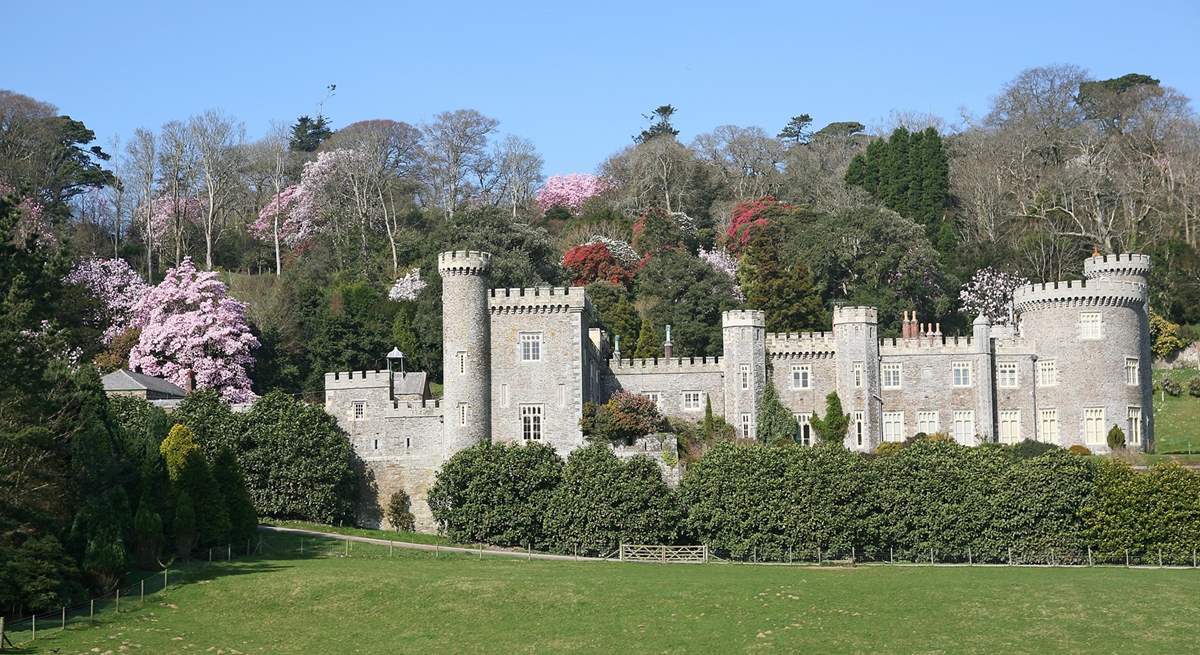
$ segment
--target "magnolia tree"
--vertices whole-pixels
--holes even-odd
[[[198,197],[184,197],[174,198],[167,196],[160,196],[151,202],[149,214],[148,233],[149,240],[160,247],[164,246],[164,238],[169,234],[176,243],[181,239],[186,225],[198,223],[204,211],[204,205]]]
[[[537,194],[536,198],[539,209],[543,212],[555,206],[561,206],[568,209],[573,213],[577,213],[586,201],[597,196],[612,187],[604,178],[595,175],[575,173],[571,174],[550,176]]]
[[[976,271],[969,282],[963,286],[959,295],[960,311],[970,315],[986,315],[993,324],[1006,325],[1010,323],[1013,294],[1018,287],[1028,284],[1028,280],[1022,276],[1005,272],[992,267],[986,267]]]
[[[105,325],[103,340],[107,346],[117,336],[134,326],[134,306],[151,289],[123,258],[107,259],[90,259],[79,262],[64,279],[66,283],[79,285],[87,289],[90,295],[102,301],[105,316],[93,317]]]
[[[51,229],[44,212],[44,207],[34,199],[29,197],[21,197],[16,199],[16,206],[19,216],[15,231],[15,237],[19,242],[31,238],[40,246],[53,246],[57,244],[57,238]],[[8,196],[16,196],[16,189],[0,181],[0,198]]]
[[[421,279],[419,267],[413,267],[403,276],[397,279],[389,291],[389,299],[396,301],[408,301],[415,300],[420,292],[427,286],[427,283]]]
[[[263,241],[274,242],[277,248],[281,245],[293,248],[317,233],[317,219],[318,215],[316,199],[311,186],[306,187],[302,182],[284,188],[277,194],[261,209],[255,222],[251,224],[249,229],[253,235]]]
[[[745,301],[744,294],[737,282],[737,261],[725,249],[714,247],[713,250],[698,249],[698,257],[716,271],[730,278],[733,282],[734,297],[739,301]]]
[[[255,364],[250,351],[260,345],[247,323],[246,305],[228,296],[227,286],[218,279],[216,272],[199,272],[189,257],[170,270],[158,285],[142,295],[133,308],[133,326],[141,329],[139,340],[130,353],[129,365],[145,374],[161,377],[181,386],[188,385],[189,374],[194,374],[197,387],[216,389],[228,402],[245,402],[254,398],[247,370]]]

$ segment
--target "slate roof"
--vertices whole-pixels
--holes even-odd
[[[181,398],[187,395],[184,389],[166,380],[122,369],[103,376],[102,381],[103,387],[106,392],[115,391],[152,391]]]
[[[402,375],[398,371],[395,375],[394,388],[394,394],[398,396],[407,395],[425,396],[427,387],[427,373],[423,371],[417,372],[408,372]]]

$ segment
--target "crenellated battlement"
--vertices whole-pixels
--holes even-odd
[[[613,374],[666,373],[722,372],[721,357],[683,357],[661,358],[633,358],[611,359],[607,362],[610,370]]]
[[[765,312],[758,310],[729,310],[722,313],[722,324],[723,328],[734,327],[765,327]]]
[[[400,417],[433,416],[442,416],[442,412],[441,399],[425,399],[417,401],[392,401],[390,408],[385,408],[383,414],[384,418]]]
[[[387,370],[364,370],[362,371],[350,371],[328,372],[324,374],[325,390],[375,388],[388,386],[389,380]]]
[[[451,251],[440,253],[438,257],[438,269],[441,276],[464,275],[485,275],[490,269],[492,254],[487,252],[466,250],[468,251]]]
[[[1090,279],[1096,279],[1110,276],[1133,277],[1145,277],[1149,275],[1151,268],[1151,258],[1147,255],[1132,253],[1119,253],[1117,254],[1097,255],[1087,258],[1084,262],[1084,277]]]
[[[491,314],[510,313],[548,313],[572,311],[583,311],[589,304],[584,287],[547,287],[507,288],[490,289],[488,303]]]
[[[773,356],[785,354],[820,353],[836,353],[836,341],[832,332],[818,331],[814,332],[786,333],[766,333],[766,349]]]
[[[929,337],[905,338],[887,338],[879,340],[881,356],[893,356],[917,354],[974,354],[974,338],[967,336],[945,336]]]
[[[1076,306],[1136,306],[1146,303],[1148,291],[1146,285],[1134,282],[1099,279],[1091,280],[1075,280],[1032,284],[1016,288],[1013,296],[1014,308],[1018,313],[1055,305]]]
[[[877,308],[868,306],[835,306],[833,310],[833,317],[832,322],[835,326],[842,323],[857,323],[878,324],[878,312]]]

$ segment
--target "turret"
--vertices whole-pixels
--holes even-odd
[[[1129,282],[1146,285],[1151,267],[1151,261],[1148,255],[1129,253],[1123,253],[1103,255],[1097,253],[1084,261],[1084,277],[1090,280],[1104,280]]]
[[[882,420],[879,372],[878,314],[876,308],[860,306],[842,306],[834,308],[832,325],[837,351],[837,391],[844,410],[852,417],[845,443],[847,448],[858,451],[871,451],[880,439],[879,432]]]
[[[443,328],[443,366],[444,450],[446,456],[491,438],[491,376],[490,321],[488,306],[488,278],[491,257],[490,253],[474,251],[441,252],[438,259],[438,269],[442,278]]]
[[[753,310],[730,310],[722,314],[723,358],[726,419],[734,426],[739,437],[755,438],[758,405],[766,380],[765,312]]]
[[[980,314],[974,321],[972,327],[973,336],[972,345],[975,353],[973,366],[975,379],[977,383],[975,428],[981,442],[994,442],[995,406],[995,393],[994,389],[992,328],[990,319],[984,314]]]

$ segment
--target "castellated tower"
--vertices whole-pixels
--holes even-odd
[[[1022,337],[1031,342],[1038,357],[1034,384],[1037,439],[1067,446],[1079,443],[1094,451],[1107,452],[1106,434],[1114,424],[1125,432],[1127,447],[1148,450],[1153,441],[1153,425],[1147,277],[1150,270],[1150,258],[1144,255],[1126,253],[1093,256],[1084,262],[1085,280],[1026,285],[1013,294]]]
[[[438,269],[442,278],[443,328],[443,366],[444,456],[448,457],[459,450],[490,439],[491,415],[491,376],[490,321],[488,306],[488,275],[490,268],[491,253],[473,251],[442,252],[438,258]]]
[[[832,324],[837,353],[836,388],[844,410],[851,418],[845,444],[848,449],[865,452],[872,450],[880,440],[881,413],[880,376],[880,353],[877,329],[878,317],[877,308],[861,306],[834,307]]]
[[[759,401],[766,384],[765,312],[756,310],[731,310],[723,313],[722,318],[725,417],[735,428],[739,437],[755,438]]]

